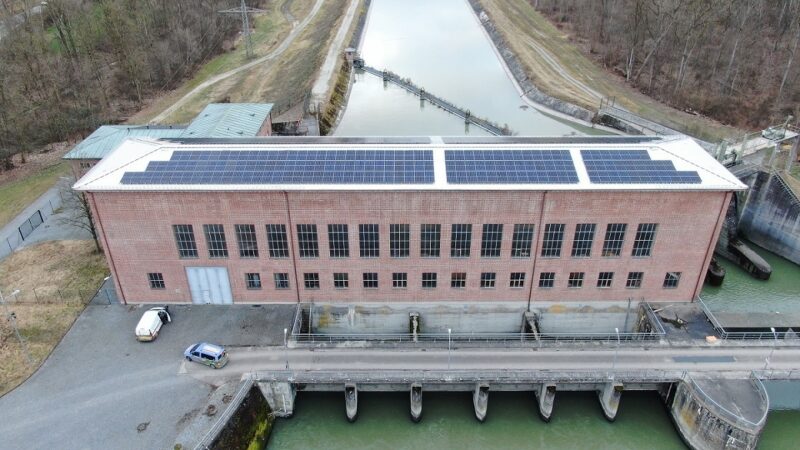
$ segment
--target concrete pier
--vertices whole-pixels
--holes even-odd
[[[689,447],[696,450],[729,449],[746,450],[755,449],[764,426],[769,406],[769,401],[763,385],[757,380],[735,380],[701,379],[687,377],[686,380],[676,383],[667,399],[670,413],[675,426],[682,438]]]
[[[485,421],[488,410],[488,405],[489,385],[484,383],[478,383],[475,387],[473,395],[473,403],[476,417],[478,421],[483,422]]]
[[[549,422],[551,418],[555,401],[556,384],[552,383],[543,383],[539,389],[534,392],[538,401],[539,413],[540,418],[545,422]]]
[[[346,383],[344,392],[345,398],[345,408],[347,420],[352,423],[356,421],[358,413],[358,393],[356,385],[353,383]]]
[[[608,421],[612,422],[615,420],[619,405],[623,389],[623,383],[613,380],[606,383],[601,390],[598,390],[598,396],[603,412],[604,416]]]
[[[412,383],[410,391],[410,416],[412,421],[417,423],[421,420],[422,412],[422,385],[418,383]]]
[[[292,417],[294,410],[294,403],[296,394],[295,385],[287,381],[258,381],[257,384],[268,404],[272,412],[278,417]]]

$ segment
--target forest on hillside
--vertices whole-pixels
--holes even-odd
[[[695,111],[734,126],[756,129],[784,121],[790,113],[797,122],[800,108],[800,0],[529,0],[534,7],[567,33],[604,66],[641,91],[663,102],[684,110]]]
[[[91,130],[101,124],[118,122],[141,107],[148,97],[177,86],[201,64],[222,50],[223,42],[235,36],[240,27],[237,18],[216,13],[238,4],[229,0],[49,0],[41,14],[29,14],[21,24],[10,26],[0,42],[0,159],[9,162],[10,155]],[[0,0],[0,19],[8,22],[12,12],[20,10],[19,0]],[[23,11],[29,10],[39,1],[29,1]]]

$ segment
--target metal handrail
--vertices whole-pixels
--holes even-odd
[[[518,332],[496,333],[420,333],[415,336],[410,333],[301,333],[293,334],[292,338],[297,342],[330,342],[348,340],[364,341],[421,342],[472,341],[548,341],[571,342],[591,341],[598,342],[616,342],[618,338],[617,333],[524,333]],[[656,340],[664,335],[657,332],[647,333],[619,333],[619,341],[627,341]]]
[[[716,331],[722,335],[726,332],[720,323],[699,295],[696,298],[700,306],[702,311],[707,317]]]

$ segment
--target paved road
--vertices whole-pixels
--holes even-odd
[[[210,340],[226,345],[275,345],[282,342],[283,327],[290,324],[294,308],[290,306],[251,307],[242,305],[226,306],[177,306],[169,308],[174,314],[174,323],[166,325],[158,339],[151,343],[137,343],[133,337],[133,330],[144,309],[119,305],[105,306],[92,304],[88,307],[42,367],[25,383],[0,399],[0,449],[81,449],[85,448],[142,449],[171,449],[181,432],[201,412],[215,386],[187,376],[178,375],[184,349],[197,340]],[[136,426],[148,422],[147,429],[139,433]]]
[[[270,61],[281,55],[295,39],[307,26],[319,11],[325,0],[317,0],[309,14],[297,25],[294,27],[286,38],[280,44],[277,48],[270,53],[229,71],[216,76],[200,84],[158,115],[151,120],[151,123],[161,123],[175,111],[182,106],[192,97],[199,92],[221,81],[241,72],[261,64],[265,62]]]
[[[764,369],[766,359],[772,350],[770,346],[760,347],[718,347],[696,348],[621,347],[614,365],[614,349],[581,348],[459,349],[449,352],[445,349],[410,350],[333,348],[329,349],[285,349],[281,347],[229,349],[231,362],[222,370],[210,371],[196,364],[184,363],[179,370],[196,378],[208,381],[220,378],[228,379],[241,377],[242,374],[255,371],[281,371],[285,369],[287,356],[290,369],[298,371],[327,371],[370,370],[378,374],[382,371],[410,371],[443,370],[448,368],[448,354],[452,370],[487,371],[518,370],[565,371],[611,371],[612,365],[619,371],[660,370],[702,372],[724,375],[729,371],[737,377],[750,371]],[[775,349],[769,368],[777,370],[800,370],[800,347],[784,347]]]

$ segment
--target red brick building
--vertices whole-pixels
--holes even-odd
[[[699,293],[732,193],[746,187],[689,138],[418,138],[410,139],[330,138],[270,138],[240,140],[128,140],[77,182],[75,188],[88,194],[119,296],[127,302],[264,303],[311,302],[340,304],[395,302],[594,302],[627,300],[692,301]]]

